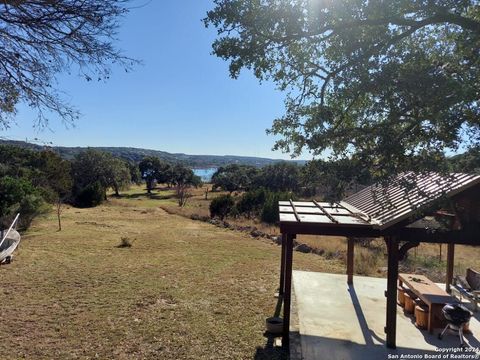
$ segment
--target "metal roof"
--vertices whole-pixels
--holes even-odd
[[[416,213],[424,209],[442,197],[451,197],[479,183],[480,179],[480,175],[475,175],[460,173],[453,173],[445,175],[431,172],[422,174],[416,174],[412,172],[408,172],[400,175],[392,181],[385,184],[375,184],[364,189],[344,199],[345,202],[353,206],[369,216],[377,222],[380,229],[385,229],[404,220],[409,218]]]
[[[400,175],[393,180],[385,184],[374,184],[348,197],[342,201],[334,203],[311,201],[279,201],[279,207],[280,223],[310,224],[318,224],[322,226],[366,228],[384,230],[402,221],[411,217],[417,212],[424,210],[436,200],[444,196],[451,197],[475,185],[480,183],[480,176],[460,173],[454,173],[447,175],[432,173],[417,174],[409,172]]]

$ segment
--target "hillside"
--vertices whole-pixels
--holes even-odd
[[[235,163],[260,167],[274,163],[283,160],[255,157],[227,155],[222,156],[214,155],[192,155],[180,153],[170,153],[162,151],[148,149],[125,147],[90,147],[90,148],[103,151],[108,152],[115,156],[128,161],[139,162],[144,156],[155,156],[163,160],[170,162],[181,162],[188,166],[200,168],[211,167],[217,167]],[[72,147],[52,146],[52,148],[64,158],[69,160],[79,153],[87,149],[87,147]],[[0,144],[17,146],[27,148],[34,150],[42,150],[44,146],[23,141],[5,140],[0,140]],[[306,161],[299,160],[294,162],[303,165]]]

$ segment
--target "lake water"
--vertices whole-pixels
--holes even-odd
[[[199,168],[193,169],[194,174],[198,176],[202,179],[203,182],[208,182],[211,180],[212,176],[217,170],[219,168],[213,167],[209,168]]]

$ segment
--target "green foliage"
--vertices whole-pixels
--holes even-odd
[[[294,192],[299,190],[300,184],[300,167],[292,163],[284,162],[280,162],[263,167],[260,171],[255,180],[255,185],[258,187],[263,187],[275,192],[285,192],[289,191]]]
[[[449,159],[449,163],[451,170],[457,172],[461,172],[480,173],[480,147],[476,147],[471,149],[463,154],[457,155]]]
[[[74,182],[73,189],[74,202],[80,206],[84,207],[89,205],[94,206],[99,204],[97,197],[99,192],[103,192],[102,199],[106,199],[106,192],[108,188],[112,188],[118,196],[120,189],[126,188],[130,183],[130,172],[126,163],[122,160],[114,158],[111,154],[90,149],[79,154],[75,159],[72,166],[72,170]]]
[[[124,160],[130,163],[139,163],[146,157],[155,157],[166,163],[180,163],[188,167],[197,168],[219,167],[234,163],[258,167],[270,164],[276,161],[268,158],[237,156],[193,155],[189,155],[178,153],[175,154],[162,151],[140,148],[116,147],[89,147],[92,149],[109,153],[116,157]],[[70,161],[74,159],[79,153],[89,149],[85,147],[74,147],[53,146],[51,148],[63,158]],[[23,147],[32,150],[43,151],[43,146],[22,141],[4,140],[0,139],[0,145],[4,144],[19,147]],[[295,163],[302,164],[305,162],[300,160]]]
[[[136,185],[140,185],[142,181],[142,176],[139,167],[139,165],[133,162],[127,162],[127,164],[130,174],[130,179],[131,183]]]
[[[262,188],[254,190],[251,190],[241,195],[236,202],[234,198],[230,195],[223,195],[213,199],[210,205],[211,218],[217,216],[223,219],[225,216],[238,216],[242,215],[249,218],[258,217],[263,221],[269,223],[274,223],[278,222],[279,211],[278,208],[278,202],[285,200],[295,199],[295,195],[290,192],[275,192],[267,189]]]
[[[73,183],[73,180],[71,176],[71,162],[64,160],[57,154],[49,150],[39,153],[39,167],[44,175],[44,180],[43,187],[49,195],[46,200],[50,202],[62,202],[70,196]]]
[[[72,183],[70,172],[70,163],[62,159],[55,153],[48,149],[38,152],[11,146],[0,146],[0,180],[2,184],[0,208],[0,217],[6,219],[12,216],[17,212],[21,211],[21,225],[27,228],[33,217],[45,210],[45,202],[54,203],[60,208],[61,203],[69,197]]]
[[[231,195],[222,195],[215,198],[211,201],[209,209],[210,209],[210,213],[211,217],[218,217],[223,220],[234,208],[235,202]]]
[[[189,191],[190,186],[197,187],[202,185],[201,178],[195,175],[192,169],[181,164],[172,165],[162,161],[156,157],[152,156],[150,157],[145,157],[139,164],[140,173],[142,174],[142,178],[146,181],[147,190],[150,194],[156,183],[165,183],[171,186],[175,186],[179,206],[184,206],[191,195]]]
[[[354,159],[370,170],[374,177],[384,178],[405,170],[446,170],[444,151],[462,146],[473,146],[479,143],[480,104],[478,100],[478,85],[480,81],[480,9],[477,0],[433,2],[418,0],[381,1],[353,0],[338,1],[236,0],[215,0],[215,8],[208,13],[205,23],[218,29],[218,39],[213,43],[214,53],[221,58],[230,61],[230,75],[236,79],[242,69],[251,69],[258,79],[272,79],[280,89],[288,92],[285,115],[274,122],[270,133],[281,138],[274,147],[298,155],[307,150],[317,157],[329,153],[333,158]]]
[[[112,188],[117,196],[119,195],[119,191],[122,190],[128,189],[131,183],[131,175],[130,170],[127,163],[120,159],[116,158],[110,157],[106,168],[107,172],[107,179],[108,187]]]
[[[259,189],[253,190],[243,193],[239,199],[236,204],[236,208],[239,214],[243,214],[248,217],[252,217],[260,212],[265,202],[266,197],[266,193],[265,189],[261,188]]]
[[[245,190],[250,188],[254,179],[258,172],[257,168],[250,166],[234,164],[232,164],[219,168],[212,176],[211,180],[213,187],[213,189],[220,188],[231,193],[231,192],[241,190]]]
[[[105,189],[99,180],[94,182],[86,185],[78,189],[75,195],[75,202],[76,206],[81,207],[93,207],[98,205],[102,203],[105,197]]]
[[[171,178],[169,178],[167,182],[171,182],[174,185],[179,186],[186,185],[197,186],[201,185],[201,179],[194,174],[193,170],[180,164],[175,164],[171,169]]]
[[[171,179],[172,175],[171,171],[171,167],[169,164],[162,161],[156,156],[148,156],[143,158],[139,164],[139,168],[142,178],[146,181],[147,190],[149,194],[157,182],[164,183],[171,183]]]
[[[303,167],[301,173],[301,181],[305,196],[315,196],[317,193],[322,195],[323,200],[331,201],[341,198],[343,194],[348,191],[357,191],[356,187],[359,185],[368,185],[372,183],[372,178],[368,169],[364,168],[358,160],[350,159],[340,159],[336,161],[331,161],[313,160]]]
[[[294,194],[287,192],[266,192],[265,202],[263,205],[261,216],[261,221],[272,224],[279,222],[279,201],[287,201],[294,198]]]
[[[21,213],[22,226],[27,227],[32,219],[41,212],[44,202],[42,197],[32,184],[26,179],[19,179],[8,176],[0,177],[0,219],[1,225],[6,226],[14,215],[19,212]]]

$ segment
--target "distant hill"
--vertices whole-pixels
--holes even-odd
[[[260,167],[278,162],[283,160],[255,157],[227,155],[222,156],[212,155],[191,155],[180,153],[170,153],[162,151],[148,149],[125,147],[74,147],[48,146],[64,158],[71,160],[79,153],[89,148],[102,151],[108,152],[115,156],[128,161],[139,162],[144,156],[155,156],[165,161],[172,162],[180,162],[186,165],[196,168],[218,167],[233,163]],[[11,145],[36,150],[43,150],[45,146],[22,141],[8,140],[0,140],[0,145]],[[292,162],[302,165],[306,162],[302,160],[296,160]]]

